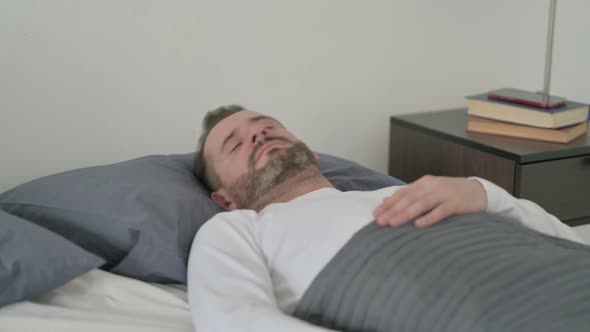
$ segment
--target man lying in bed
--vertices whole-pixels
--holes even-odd
[[[427,316],[431,309],[449,317],[469,316],[464,307],[454,308],[459,314],[452,316],[452,303],[437,303],[437,298],[465,293],[462,300],[468,299],[474,285],[466,285],[468,292],[456,287],[477,277],[497,280],[507,272],[485,271],[457,284],[458,273],[483,260],[476,255],[463,258],[472,260],[453,270],[437,270],[436,263],[453,256],[447,265],[456,265],[472,246],[476,251],[500,250],[544,241],[559,241],[548,246],[585,251],[585,246],[543,235],[538,232],[574,241],[582,242],[573,230],[532,202],[515,198],[502,189],[483,179],[426,176],[407,186],[386,188],[370,192],[340,192],[319,173],[315,156],[308,147],[273,118],[234,105],[219,108],[208,113],[203,122],[204,130],[195,162],[195,173],[212,191],[211,198],[227,211],[215,216],[202,227],[195,238],[190,256],[188,278],[189,299],[196,331],[203,332],[258,331],[328,331],[314,324],[345,330],[389,330],[394,327],[400,330],[457,329],[457,322]],[[320,291],[307,291],[314,281],[328,283],[322,299],[311,299],[304,305],[317,307],[298,308],[304,296],[315,297]],[[502,266],[518,249],[493,254],[497,260],[484,264],[489,267]],[[332,279],[315,280],[330,261],[341,269]],[[338,279],[353,279],[356,272],[363,285],[369,278],[373,289],[353,285],[354,280],[337,290]],[[356,317],[359,307],[333,315],[316,311],[339,311],[329,305],[330,300],[336,306],[361,305],[362,317]],[[525,253],[527,263],[553,250],[535,247]],[[386,250],[383,244],[396,244],[383,260],[369,263],[371,258]],[[425,248],[438,256],[416,257],[411,254]],[[349,261],[366,271],[345,273]],[[421,278],[430,278],[426,288],[412,289],[414,284],[419,285]],[[469,324],[482,319],[487,313],[472,313]],[[483,221],[454,219],[453,215],[475,216]],[[390,263],[390,256],[395,268],[388,272],[377,271]],[[391,323],[383,322],[399,312],[406,312]],[[446,253],[443,249],[456,243],[462,244]],[[380,288],[383,281],[395,284],[387,289]],[[525,280],[535,276],[521,275],[514,280]],[[423,262],[427,265],[420,272],[415,268]],[[442,293],[431,294],[436,287],[442,287]],[[517,319],[514,326],[528,328]],[[568,260],[560,253],[558,261]],[[487,222],[490,215],[498,221]],[[315,324],[295,318],[294,314]],[[394,285],[405,285],[397,291]],[[408,263],[409,256],[417,261]],[[478,229],[484,229],[484,234],[478,234]]]

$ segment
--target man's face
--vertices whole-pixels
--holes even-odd
[[[290,177],[312,166],[317,166],[313,153],[295,136],[273,119],[260,113],[249,111],[242,111],[229,116],[218,123],[210,132],[204,147],[204,155],[209,167],[213,169],[221,183],[219,189],[212,194],[212,198],[220,205],[226,209],[247,208],[260,197]]]

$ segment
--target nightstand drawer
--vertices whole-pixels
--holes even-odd
[[[541,206],[564,222],[582,218],[590,218],[590,156],[581,156],[583,157],[570,158],[529,164],[517,165],[516,173],[517,173],[515,187],[515,196],[533,201]]]

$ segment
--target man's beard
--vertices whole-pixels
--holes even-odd
[[[260,201],[263,196],[273,194],[273,189],[290,179],[295,179],[300,180],[318,175],[319,171],[316,159],[314,153],[302,142],[293,143],[289,140],[281,137],[268,137],[254,148],[248,162],[248,172],[233,183],[227,186],[229,195],[233,198],[238,208],[249,208],[257,210],[261,203]],[[267,152],[267,162],[261,169],[256,169],[256,155],[262,146],[271,141],[280,141],[294,144],[290,147],[284,148],[276,147]]]

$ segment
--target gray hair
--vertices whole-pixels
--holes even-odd
[[[207,165],[207,162],[204,157],[204,146],[210,132],[218,123],[227,117],[236,113],[247,110],[242,105],[226,105],[207,112],[202,122],[202,129],[203,131],[199,139],[194,161],[194,175],[211,191],[215,191],[221,186],[219,177],[214,171],[211,165]]]

